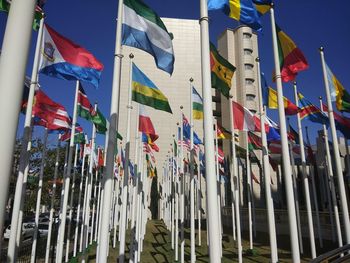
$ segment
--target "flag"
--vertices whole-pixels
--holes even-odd
[[[147,143],[154,151],[159,152],[159,148],[155,143],[155,139],[156,141],[157,137],[153,137],[153,139],[150,135],[143,132],[142,133],[142,141],[143,143]]]
[[[190,125],[187,118],[186,118],[184,114],[183,115],[183,134],[184,140],[190,140],[190,135],[191,131]],[[197,134],[193,131],[193,144],[195,145],[202,144],[202,142],[199,138]],[[180,136],[179,137],[180,139]]]
[[[96,59],[93,55],[84,48],[74,43],[70,40],[58,33],[45,23],[42,44],[42,50],[43,54],[42,61],[40,68],[40,72],[46,75],[66,80],[77,80],[90,83],[97,88],[98,88],[100,78],[103,68],[103,64]]]
[[[223,150],[219,147],[217,147],[217,154],[218,162],[222,164],[223,162],[224,164],[224,154]]]
[[[140,49],[148,53],[154,57],[156,64],[158,68],[172,74],[174,66],[174,53],[172,43],[172,36],[167,30],[164,24],[158,15],[144,3],[139,0],[124,0],[123,9],[122,34],[122,44]]]
[[[140,105],[139,110],[139,131],[141,132],[149,135],[153,142],[158,139],[158,135],[156,133],[152,122],[144,106],[142,105]]]
[[[350,137],[350,119],[340,115],[337,113],[333,111],[333,115],[335,120],[336,129],[340,131],[341,131],[345,138],[349,139]],[[323,111],[328,115],[328,108],[324,103],[322,106]]]
[[[261,73],[261,81],[262,95],[263,105],[268,106],[269,104],[269,87],[266,80],[265,75],[262,71]]]
[[[193,86],[192,88],[192,103],[193,115],[193,119],[195,119],[200,120],[198,119],[203,119],[203,102],[202,98]]]
[[[216,134],[218,135],[216,135],[218,139],[225,139],[226,138],[224,134],[220,128],[219,125],[216,125]]]
[[[33,30],[37,31],[38,29],[39,31],[40,24],[40,20],[44,17],[44,13],[42,9],[43,5],[42,3],[38,3],[35,9],[34,19],[33,24]],[[0,11],[3,11],[7,13],[9,12],[11,3],[12,0],[0,0]]]
[[[300,109],[293,103],[288,99],[285,97],[283,97],[284,107],[286,116],[287,115],[296,115],[299,111]],[[278,109],[278,102],[277,95],[277,91],[269,87],[268,90],[268,107],[271,109]]]
[[[269,126],[269,132],[267,134],[267,140],[268,142],[275,141],[279,141],[281,140],[280,136],[279,129],[278,125],[267,116],[266,116],[265,120],[266,122]]]
[[[350,95],[345,89],[343,86],[335,76],[327,65],[326,64],[327,78],[331,95],[331,99],[336,102],[336,106],[339,111],[341,111],[350,112]]]
[[[271,6],[272,0],[253,0],[253,2],[257,11],[259,16],[261,16],[268,12],[271,8]]]
[[[323,112],[316,106],[314,105],[306,99],[305,98],[301,93],[298,93],[298,97],[299,101],[302,106],[300,113],[300,118],[303,119],[305,118],[308,119],[313,122],[317,123],[324,124],[328,125],[329,121],[327,115]]]
[[[80,132],[79,133],[75,133],[74,136],[74,144],[80,144],[85,143],[85,137],[84,133]],[[62,141],[66,141],[66,142],[70,140],[71,136],[71,131],[68,131],[62,135],[60,140]]]
[[[233,76],[236,69],[235,67],[220,55],[216,49],[216,48],[211,42],[210,45],[210,57],[211,77],[212,87],[218,90],[227,98],[229,97],[229,92],[231,88],[231,81]]]
[[[133,63],[132,68],[132,96],[133,100],[141,104],[149,106],[156,109],[172,113],[168,100],[164,95],[146,75]]]
[[[282,80],[285,82],[294,81],[296,76],[298,72],[305,70],[309,67],[305,57],[301,51],[289,36],[279,28],[276,23],[277,40],[278,44],[279,58],[281,73]]]
[[[291,141],[292,141],[296,144],[300,144],[299,135],[297,132],[297,130],[296,132],[290,124],[289,126],[289,130],[287,134],[288,139]]]
[[[218,124],[217,125],[217,131],[218,139],[230,139],[232,138],[232,134],[231,132],[227,130],[223,127]]]
[[[234,119],[234,128],[239,130],[242,131],[261,131],[260,126],[260,119],[255,116],[246,108],[242,106],[238,103],[233,101],[232,105],[233,109]],[[270,126],[266,125],[265,124],[265,129],[268,133],[269,127]]]
[[[262,141],[260,137],[251,132],[248,132],[248,149],[249,151],[256,150],[261,150],[262,148]]]
[[[97,164],[97,168],[103,167],[104,165],[104,156],[103,149],[99,147],[98,148],[98,156],[97,161],[98,159]]]
[[[174,156],[176,157],[178,153],[177,150],[177,148],[178,150],[176,141],[174,138],[173,142],[173,146]]]
[[[260,17],[252,0],[208,0],[208,10],[222,10],[225,14],[241,23],[246,25],[250,27],[255,30],[260,31],[262,27],[261,28],[261,24]]]

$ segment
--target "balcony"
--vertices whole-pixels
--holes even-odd
[[[255,71],[251,69],[245,69],[244,73],[245,77],[246,78],[250,79],[255,80],[256,76]]]
[[[255,65],[255,63],[253,55],[250,55],[246,54],[243,56],[243,60],[244,64],[250,64]]]
[[[243,47],[244,49],[248,49],[253,50],[253,46],[252,41],[251,39],[243,39]]]
[[[257,94],[256,86],[252,84],[247,84],[246,86],[245,84],[245,88],[246,94],[258,95]]]
[[[246,103],[246,108],[248,108],[250,110],[254,110],[256,113],[257,109],[257,105],[256,100],[247,100]]]

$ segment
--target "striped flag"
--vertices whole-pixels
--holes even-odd
[[[193,115],[193,119],[197,119],[198,120],[203,119],[203,102],[202,98],[193,86],[192,89],[192,103]]]

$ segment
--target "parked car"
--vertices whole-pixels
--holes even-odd
[[[39,223],[38,228],[38,229],[40,236],[46,236],[48,235],[49,223]]]
[[[34,230],[35,224],[33,223],[23,223],[22,226],[22,239],[24,240],[30,238],[32,238],[34,234]],[[10,238],[11,230],[11,225],[9,225],[6,229],[4,233],[4,239],[8,239]]]

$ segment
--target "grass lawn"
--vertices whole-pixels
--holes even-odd
[[[153,220],[148,222],[147,227],[143,250],[141,254],[141,262],[150,263],[156,262],[160,263],[171,262],[175,262],[174,256],[174,252],[171,248],[171,239],[170,234],[167,230],[163,222],[159,220]],[[254,240],[254,248],[258,255],[254,256],[248,256],[245,252],[249,247],[249,242],[244,239],[248,236],[244,232],[242,241],[244,254],[243,257],[243,262],[268,263],[270,260],[270,252],[268,236],[269,235],[257,233],[257,237]],[[232,238],[232,231],[224,231],[223,240],[223,253],[222,262],[237,262],[236,243]],[[279,258],[279,262],[292,262],[289,250],[289,237],[285,236],[286,237],[278,237],[277,241],[279,248],[278,254]],[[208,252],[206,242],[206,231],[202,231],[202,246],[198,248],[197,243],[198,238],[196,234],[196,248],[197,262],[209,262]],[[190,262],[190,233],[189,229],[185,229],[185,262]],[[118,254],[118,247],[114,248],[110,247],[108,262],[117,262]],[[89,250],[89,253],[87,262],[95,262],[96,249],[94,244]],[[310,262],[310,257],[308,256],[302,256],[302,262]],[[127,248],[130,243],[130,232],[127,230]],[[77,259],[73,259],[71,262],[81,262],[81,256]],[[307,244],[307,240],[305,239],[304,243],[305,249],[303,250],[308,251]],[[129,258],[128,250],[126,256],[127,262]],[[325,245],[328,251],[330,248]]]

